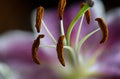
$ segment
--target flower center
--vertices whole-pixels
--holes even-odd
[[[99,27],[86,35],[79,41],[79,39],[81,32],[82,25],[84,17],[86,17],[86,20],[88,24],[90,24],[91,18],[90,11],[90,7],[92,7],[94,2],[91,0],[87,0],[86,3],[82,3],[81,5],[81,9],[74,18],[70,24],[68,28],[67,34],[65,36],[64,30],[63,19],[64,11],[66,4],[66,0],[59,0],[58,10],[60,21],[61,32],[61,36],[59,38],[57,42],[56,40],[52,34],[47,27],[47,26],[43,20],[42,17],[44,12],[44,8],[40,6],[37,10],[36,19],[36,27],[38,34],[39,34],[40,30],[41,23],[42,23],[44,28],[52,40],[54,44],[55,45],[45,45],[45,46],[43,45],[41,46],[48,47],[56,48],[57,55],[59,62],[63,65],[61,66],[66,66],[66,62],[64,55],[64,53],[67,53],[68,55],[68,57],[66,59],[70,60],[68,61],[67,62],[71,67],[79,71],[79,69],[84,72],[86,73],[86,70],[89,70],[90,72],[92,71],[88,69],[90,68],[89,67],[91,63],[96,63],[92,61],[96,60],[96,54],[89,60],[87,64],[85,64],[84,58],[82,54],[81,52],[80,54],[81,48],[81,47],[86,40],[91,36],[97,32],[101,29],[103,36],[101,41],[100,42],[100,43],[104,43],[107,40],[108,36],[108,29],[106,24],[102,18],[98,18],[94,19],[98,22],[98,25]],[[33,45],[32,49],[33,61],[38,64],[40,64],[40,62],[37,56],[37,50],[39,46],[40,42],[40,38],[43,38],[44,41],[44,35],[40,34],[34,42]],[[77,33],[75,40],[74,46],[75,47],[71,46],[70,41],[71,33],[75,25],[78,21],[80,19],[81,17],[81,19]],[[64,50],[65,48],[65,51]]]

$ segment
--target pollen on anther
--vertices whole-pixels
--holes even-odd
[[[86,20],[88,24],[90,24],[91,18],[91,13],[89,8],[85,13]],[[85,3],[83,2],[80,6],[82,9],[84,5],[85,7]]]
[[[56,49],[58,58],[60,63],[64,66],[65,66],[64,55],[64,50],[63,46],[64,46],[63,42],[64,40],[64,36],[60,36],[58,40],[57,47]]]
[[[100,28],[102,32],[103,36],[100,42],[100,44],[105,42],[106,40],[107,42],[108,36],[108,27],[104,20],[101,18],[96,18],[95,20],[97,21]]]
[[[64,11],[66,4],[66,0],[59,0],[58,6],[58,10],[60,21],[63,17]]]
[[[38,49],[38,48],[40,44],[40,39],[44,37],[44,35],[42,34],[38,36],[36,40],[34,40],[34,42],[32,46],[32,56],[33,60],[36,64],[40,64],[40,61],[38,57],[38,51],[37,53]]]
[[[36,25],[35,25],[38,33],[39,32],[40,32],[41,25],[41,21],[44,14],[44,8],[41,6],[37,8],[36,17]]]

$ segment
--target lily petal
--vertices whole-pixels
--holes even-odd
[[[55,78],[56,79],[57,75],[55,75],[54,71],[49,68],[51,67],[43,66],[40,67],[33,63],[35,62],[32,61],[31,50],[32,45],[34,38],[33,40],[33,36],[32,33],[19,31],[13,31],[15,32],[11,31],[13,32],[9,32],[5,34],[1,35],[0,40],[1,44],[0,45],[0,60],[1,62],[6,64],[11,70],[11,72],[16,72],[16,73],[18,76],[19,77],[15,79],[35,79],[33,78],[40,79],[38,78],[47,79],[51,79]],[[42,51],[40,51],[40,56],[42,60],[47,63],[49,61],[48,57],[44,55]],[[49,76],[47,76],[44,74],[49,73]]]

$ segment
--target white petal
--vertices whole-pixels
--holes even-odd
[[[96,12],[95,13],[96,17],[101,17],[105,19],[106,18],[105,15],[105,9],[103,4],[101,0],[94,0],[94,4],[95,3],[92,9],[94,9],[92,10]]]
[[[120,7],[113,9],[107,12],[107,20],[108,24],[112,22],[113,20],[119,16],[120,18]]]

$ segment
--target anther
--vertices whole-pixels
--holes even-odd
[[[60,21],[63,17],[64,11],[66,4],[66,0],[59,0],[58,9]]]
[[[56,49],[58,58],[60,62],[63,66],[65,66],[64,55],[64,49],[63,46],[64,48],[63,42],[64,40],[64,36],[60,36],[58,40],[57,47]]]
[[[101,18],[96,18],[95,20],[97,21],[100,28],[102,32],[103,36],[101,42],[100,40],[100,44],[105,42],[106,40],[107,42],[108,36],[108,29],[107,25],[103,19]]]
[[[39,32],[40,32],[41,25],[41,21],[44,14],[44,8],[41,6],[37,8],[36,17],[36,25],[35,25],[38,33]]]
[[[91,7],[95,6],[94,5],[94,1],[92,0],[87,0],[86,3]]]
[[[38,56],[38,51],[37,53],[38,49],[38,48],[40,44],[40,38],[43,38],[45,36],[42,34],[38,36],[36,40],[34,40],[34,42],[32,46],[32,56],[33,60],[36,64],[40,64],[40,62]]]
[[[89,8],[85,13],[86,20],[88,24],[90,24],[91,18],[91,13]],[[82,3],[81,6],[81,8],[86,4],[84,3]]]

